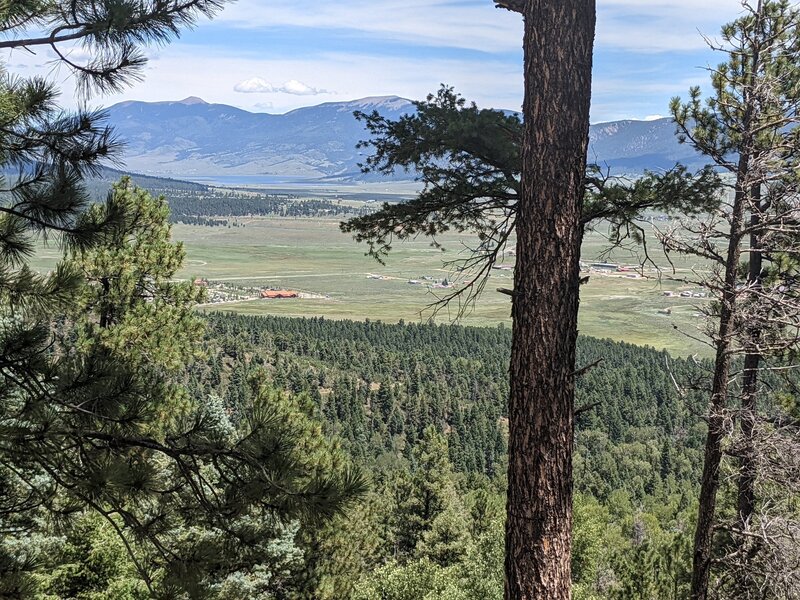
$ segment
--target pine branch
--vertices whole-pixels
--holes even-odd
[[[526,4],[525,0],[493,0],[497,8],[503,9],[522,14],[524,14]]]

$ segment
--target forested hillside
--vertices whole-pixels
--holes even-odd
[[[162,189],[157,191],[166,197],[171,209],[171,221],[195,225],[213,225],[216,220],[228,218],[257,216],[305,217],[356,216],[365,213],[364,209],[341,203],[322,199],[308,199],[302,200],[290,195],[276,195],[253,192],[230,191],[217,189],[210,189],[200,192],[192,191],[184,192]]]
[[[261,191],[214,187],[188,181],[137,174],[127,175],[114,169],[104,168],[86,183],[95,201],[104,201],[109,187],[123,175],[129,177],[134,184],[155,196],[163,196],[169,205],[171,222],[192,225],[217,226],[226,225],[237,217],[268,216],[291,217],[352,217],[366,214],[370,209],[364,207],[322,198],[304,198],[288,193],[274,194]]]
[[[502,515],[506,453],[506,411],[509,329],[278,318],[214,314],[208,316],[209,356],[191,371],[190,384],[196,395],[220,396],[233,414],[249,403],[247,380],[265,372],[272,386],[301,399],[307,410],[323,420],[326,432],[341,439],[342,446],[373,474],[373,491],[354,517],[359,527],[341,521],[324,531],[335,560],[318,563],[303,586],[313,585],[320,597],[419,598],[431,593],[451,593],[453,598],[500,598],[502,593]],[[686,391],[681,398],[675,382],[688,382],[702,375],[705,366],[674,358],[653,349],[583,337],[579,343],[578,365],[604,360],[578,379],[579,416],[575,465],[577,500],[576,598],[645,597],[628,595],[633,586],[659,593],[685,584],[689,568],[678,548],[686,544],[706,429],[701,418],[703,395]],[[641,579],[641,561],[665,569]]]
[[[331,432],[342,438],[351,454],[370,461],[387,452],[408,458],[430,424],[448,434],[450,458],[456,471],[498,474],[505,450],[504,430],[510,331],[505,327],[489,328],[340,321],[214,314],[209,316],[209,334],[212,344],[218,344],[218,353],[210,357],[206,371],[195,375],[200,391],[222,395],[233,408],[247,391],[243,383],[254,368],[267,368],[276,386],[296,394],[308,393]],[[691,457],[690,464],[697,467],[703,431],[698,415],[703,405],[703,396],[680,397],[673,379],[686,382],[700,375],[700,367],[691,361],[673,359],[654,349],[583,337],[579,346],[578,364],[601,363],[578,379],[579,429],[582,443],[591,448],[591,464],[583,467],[590,476],[585,488],[602,495],[624,486],[639,498],[659,482],[662,441],[669,441],[670,452]],[[636,458],[628,464],[610,464],[603,452],[623,444],[633,445],[617,457]],[[689,470],[676,478],[685,479],[697,474]]]

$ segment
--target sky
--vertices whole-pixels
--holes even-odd
[[[255,112],[282,113],[304,106],[376,96],[395,95],[419,100],[445,83],[479,106],[519,110],[522,102],[522,16],[494,8],[492,0],[240,0],[227,6],[213,21],[204,20],[169,45],[148,49],[149,61],[142,80],[119,94],[91,98],[91,106],[106,106],[125,100],[165,101],[197,96],[210,103],[224,103]],[[629,118],[647,119],[666,114],[670,97],[686,94],[691,85],[707,86],[707,68],[723,60],[720,54],[710,51],[704,37],[717,38],[721,26],[741,13],[740,0],[597,0],[598,17],[595,46],[591,119],[593,123]],[[22,74],[42,74],[55,78],[63,88],[62,104],[73,108],[78,102],[68,71],[54,66],[52,51],[39,49],[35,55],[18,51],[4,57],[9,71]],[[80,58],[83,50],[75,47],[73,57]]]

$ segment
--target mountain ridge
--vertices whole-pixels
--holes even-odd
[[[130,100],[108,107],[109,121],[125,144],[123,159],[127,169],[150,175],[184,178],[195,176],[264,176],[306,180],[344,181],[379,180],[384,176],[362,173],[358,164],[364,160],[364,153],[355,145],[369,136],[363,125],[351,115],[356,110],[376,110],[388,118],[396,119],[415,110],[413,101],[398,96],[374,96],[341,102],[328,102],[279,114],[252,112],[224,104],[209,103],[194,95],[179,101],[146,102]],[[605,166],[615,174],[638,174],[646,170],[669,169],[678,161],[694,168],[702,166],[702,159],[689,147],[678,143],[671,118],[639,121],[630,119],[593,124],[590,129],[589,161]],[[399,172],[394,179],[408,179],[414,176]]]

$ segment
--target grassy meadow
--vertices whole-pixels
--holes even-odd
[[[454,275],[443,266],[443,261],[458,258],[465,247],[456,234],[439,239],[445,250],[434,248],[424,238],[395,245],[384,266],[364,254],[367,247],[355,243],[350,236],[340,232],[337,219],[318,219],[262,217],[241,220],[239,227],[174,226],[173,237],[185,243],[187,261],[179,277],[203,277],[236,285],[294,289],[316,297],[281,300],[261,300],[213,305],[205,310],[227,310],[250,314],[273,314],[289,316],[323,316],[336,319],[379,320],[386,322],[425,320],[432,318],[441,323],[454,320],[457,310],[442,310],[435,316],[429,306],[449,290],[431,290],[425,285],[409,285],[408,280],[429,277],[439,280]],[[628,278],[621,274],[607,275],[592,273],[589,282],[581,287],[580,330],[584,334],[662,348],[678,355],[710,353],[708,347],[683,333],[696,337],[702,321],[695,306],[705,300],[664,297],[663,290],[681,291],[692,287],[666,280]],[[510,298],[495,291],[497,287],[512,287],[512,272],[495,270],[481,299],[459,322],[466,324],[494,326],[500,323],[510,324]],[[596,261],[605,246],[601,233],[593,232],[588,234],[582,253],[583,261]],[[56,248],[43,248],[32,263],[43,271],[51,267],[59,255]],[[637,263],[636,257],[619,251],[609,259],[623,263]],[[694,266],[686,262],[679,264],[678,276]],[[369,275],[381,275],[385,279],[370,279]],[[668,307],[672,314],[662,313]]]
[[[440,296],[453,290],[430,290],[426,286],[409,284],[408,280],[427,276],[436,279],[454,276],[442,263],[463,256],[464,246],[460,237],[455,235],[440,238],[444,251],[434,247],[424,238],[396,244],[384,266],[364,254],[366,249],[338,230],[338,220],[259,218],[245,221],[245,227],[217,228],[176,226],[174,236],[186,244],[188,259],[182,277],[198,276],[248,285],[293,289],[324,297],[310,299],[257,301],[215,306],[214,308],[252,314],[279,314],[289,316],[317,315],[331,318],[368,319],[390,322],[434,319],[438,322],[449,322],[457,316],[457,307],[434,314],[430,307]],[[582,286],[580,329],[585,334],[667,349],[675,354],[708,353],[708,348],[681,332],[695,336],[702,321],[697,315],[696,304],[702,300],[663,297],[664,290],[680,291],[691,287],[672,282],[593,273],[588,283]],[[461,323],[480,325],[510,324],[510,298],[495,291],[497,287],[512,287],[513,272],[495,270],[480,301],[460,319]],[[588,234],[582,253],[585,262],[597,259],[607,245],[600,231]],[[638,263],[637,256],[621,251],[611,257],[615,262]],[[678,264],[678,276],[694,266],[686,261]],[[388,279],[370,279],[369,275],[381,275]],[[671,308],[670,316],[659,312]],[[666,267],[665,260],[655,260]]]

